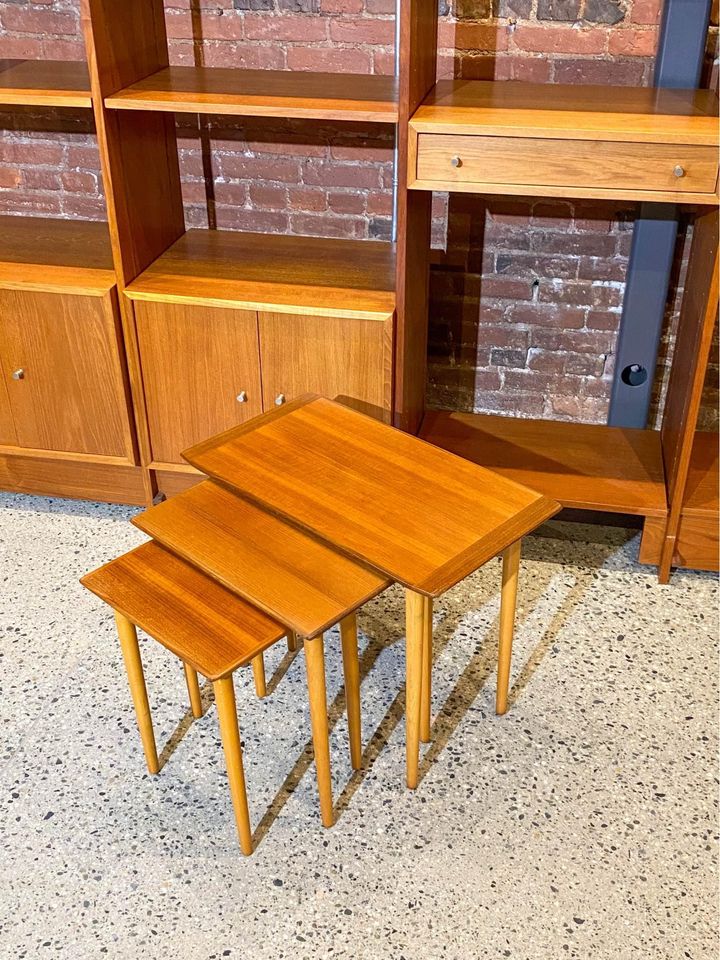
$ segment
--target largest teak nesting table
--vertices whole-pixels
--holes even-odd
[[[495,556],[503,552],[503,583],[500,638],[501,654],[511,645],[521,538],[557,512],[560,505],[545,496],[335,402],[310,394],[191,448],[183,454],[190,463],[245,498],[406,586],[406,699],[407,785],[414,789],[418,781],[419,739],[430,740],[430,680],[432,656],[432,601]],[[505,690],[507,678],[498,676],[498,688]],[[504,696],[498,699],[498,712],[505,712]]]

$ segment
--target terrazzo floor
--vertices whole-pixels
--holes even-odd
[[[527,542],[522,570],[510,713],[498,719],[493,712],[499,565],[495,562],[437,602],[433,743],[425,750],[418,791],[404,789],[402,596],[396,588],[367,606],[361,617],[365,764],[359,775],[350,772],[341,690],[339,640],[332,632],[326,646],[338,823],[331,831],[321,828],[316,800],[302,654],[292,659],[278,646],[268,657],[272,694],[261,703],[254,696],[249,669],[235,679],[257,852],[247,860],[238,852],[214,708],[191,724],[180,665],[153,643],[142,646],[157,736],[166,764],[156,778],[146,775],[110,612],[77,584],[80,574],[143,540],[125,508],[0,494],[1,628],[0,763],[3,807],[0,888],[0,957],[5,958],[244,960],[331,958],[360,960],[474,960],[478,958],[631,960],[717,958],[717,589],[713,576],[680,571],[669,586],[658,586],[653,570],[636,565],[637,539],[631,531],[555,524]]]

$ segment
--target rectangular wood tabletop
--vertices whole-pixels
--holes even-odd
[[[390,585],[390,579],[355,562],[302,531],[286,524],[274,516],[213,482],[206,481],[134,517],[133,523],[164,546],[252,604],[282,623],[301,638],[311,638],[331,627]]]
[[[351,556],[365,562],[419,593],[436,597],[560,510],[557,502],[490,471],[325,398],[309,394],[183,452],[189,463],[267,510],[302,527]]]

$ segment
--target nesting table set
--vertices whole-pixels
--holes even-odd
[[[241,848],[250,854],[252,845],[232,678],[235,668],[252,663],[258,695],[265,693],[262,651],[285,636],[291,649],[303,640],[322,824],[333,825],[323,632],[340,623],[352,766],[357,769],[362,759],[356,613],[361,606],[396,581],[406,588],[406,776],[408,788],[418,786],[419,742],[431,740],[432,601],[500,553],[503,557],[496,710],[506,712],[521,539],[559,510],[559,504],[527,488],[335,402],[309,394],[185,451],[185,458],[210,478],[133,519],[153,540],[83,578],[82,582],[114,609],[149,771],[157,773],[158,763],[135,628],[139,626],[183,660],[193,714],[202,714],[197,672],[213,682]]]

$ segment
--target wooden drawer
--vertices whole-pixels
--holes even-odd
[[[639,190],[686,193],[712,193],[715,189],[718,171],[718,151],[711,146],[638,143],[420,133],[417,142],[417,180],[445,183],[451,190],[454,184],[497,184],[615,190]]]

